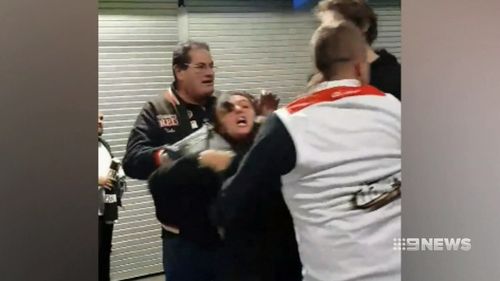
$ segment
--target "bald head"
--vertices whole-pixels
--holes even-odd
[[[316,67],[321,73],[326,80],[351,79],[358,79],[364,84],[368,83],[368,79],[369,73],[368,64],[366,60],[366,45],[364,37],[360,29],[351,23],[345,21],[335,25],[325,25],[318,28],[314,34],[313,39],[315,62]]]

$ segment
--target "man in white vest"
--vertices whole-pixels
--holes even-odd
[[[351,23],[343,22],[336,26],[324,26],[319,28],[313,37],[316,67],[322,74],[326,81],[314,86],[306,96],[289,104],[269,117],[234,177],[230,178],[224,186],[216,206],[217,220],[222,227],[241,222],[251,215],[260,198],[276,185],[275,181],[281,181],[281,190],[293,218],[303,269],[304,281],[355,281],[401,280],[401,257],[399,251],[394,250],[394,239],[400,237],[401,221],[401,147],[400,102],[393,96],[369,85],[369,65],[366,58],[365,43],[362,32]]]

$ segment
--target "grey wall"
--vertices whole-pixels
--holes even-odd
[[[468,237],[472,239],[472,249],[468,252],[403,252],[403,280],[408,281],[468,281],[497,280],[500,275],[500,246],[496,240],[500,237],[500,160],[500,129],[499,125],[500,85],[499,73],[500,57],[500,39],[498,14],[500,1],[439,1],[403,1],[403,23],[402,81],[403,105],[402,111],[403,145],[403,171],[404,183],[402,224],[404,237]]]
[[[41,1],[17,0],[13,1],[0,1],[0,186],[0,279],[7,281],[36,280],[50,281],[63,280],[88,281],[97,279],[97,244],[96,195],[95,191],[97,163],[96,139],[97,89],[97,6],[95,1],[75,1],[57,0]]]

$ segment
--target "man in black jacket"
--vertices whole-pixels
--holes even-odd
[[[172,65],[174,80],[169,90],[163,94],[146,103],[142,110],[139,114],[129,137],[123,163],[123,167],[127,176],[137,179],[146,180],[151,174],[162,163],[163,146],[167,144],[173,144],[200,128],[204,124],[213,120],[213,107],[215,100],[213,96],[214,88],[214,63],[211,56],[209,47],[206,43],[189,41],[179,45],[173,52]],[[170,281],[185,280],[209,280],[204,272],[207,272],[207,261],[211,260],[210,251],[198,246],[183,238],[177,226],[173,225],[162,225],[163,251],[163,261],[166,279]]]
[[[130,134],[123,163],[126,174],[130,177],[145,180],[158,166],[163,145],[174,143],[200,128],[206,122],[212,122],[211,110],[214,100],[213,94],[214,88],[214,64],[207,44],[199,42],[190,41],[179,45],[173,53],[172,65],[174,77],[174,81],[169,90],[146,103],[139,115]]]

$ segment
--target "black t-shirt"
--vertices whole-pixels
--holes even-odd
[[[370,67],[371,75],[370,80],[370,84],[374,86],[384,92],[389,93],[396,97],[399,100],[401,100],[401,66],[396,57],[388,52],[384,49],[374,51],[380,56],[376,60],[371,63]]]

